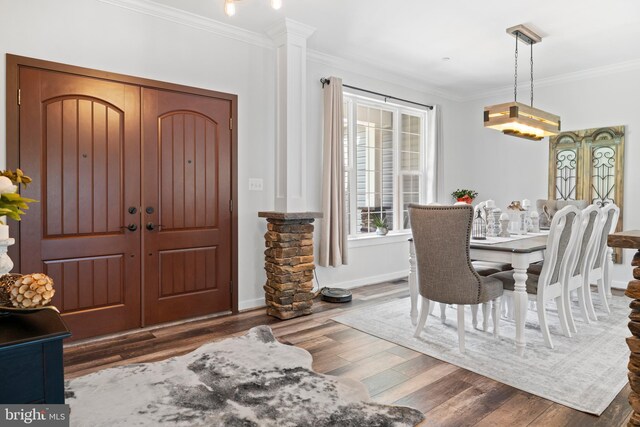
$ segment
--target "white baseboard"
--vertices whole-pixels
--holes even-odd
[[[320,287],[337,287],[347,289],[349,289],[365,285],[379,283],[387,281],[399,279],[407,277],[407,269],[396,272],[383,274],[382,275],[370,276],[353,280],[328,284],[326,283],[320,283]],[[239,301],[238,311],[245,311],[257,308],[266,307],[264,297],[259,298]]]
[[[266,307],[265,299],[264,296],[263,297],[254,299],[239,301],[238,306],[238,310],[241,311],[245,311],[253,309],[262,307]]]
[[[628,282],[620,281],[616,280],[612,280],[611,285],[612,288],[626,290]]]
[[[379,283],[387,281],[394,280],[407,277],[409,272],[405,269],[400,271],[373,276],[365,277],[347,281],[332,283],[320,283],[320,287],[336,287],[340,288],[349,289],[365,285]]]

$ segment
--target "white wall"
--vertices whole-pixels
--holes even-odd
[[[484,106],[512,100],[512,93],[506,92],[493,97],[467,102],[460,111],[460,123],[466,127],[462,138],[450,139],[446,162],[450,176],[448,189],[465,186],[474,188],[480,193],[478,201],[493,197],[503,209],[512,200],[547,198],[548,140],[537,142],[503,135],[493,130],[483,128],[482,114]],[[587,78],[583,75],[567,76],[556,81],[535,85],[535,106],[561,116],[563,131],[619,125],[625,125],[624,229],[640,229],[640,170],[637,166],[637,161],[640,157],[640,147],[634,133],[640,131],[640,117],[637,105],[640,98],[640,82],[637,69],[627,69],[603,75],[593,75]],[[629,264],[634,251],[624,251],[623,264],[614,266],[613,278],[615,286],[626,288],[626,283],[632,278]],[[455,159],[459,162],[453,173]]]
[[[265,279],[263,264],[265,221],[257,218],[257,211],[273,209],[275,176],[275,52],[266,36],[242,33],[240,37],[225,37],[208,28],[209,23],[178,15],[174,21],[166,10],[159,10],[152,15],[94,0],[32,0],[28,1],[0,0],[0,81],[4,82],[6,69],[4,53],[9,53],[90,68],[204,88],[238,95],[239,119],[238,141],[239,223],[239,293],[240,309],[264,305],[263,286]],[[345,83],[425,103],[443,104],[444,133],[456,134],[459,130],[455,103],[440,97],[428,95],[427,90],[414,82],[386,73],[380,73],[362,64],[356,64],[313,52],[308,63],[308,126],[307,155],[308,211],[321,210],[321,94],[320,77],[335,75],[343,77]],[[408,246],[405,236],[385,245],[360,244],[352,249],[350,266],[317,270],[321,285],[347,287],[405,276],[408,269]],[[4,101],[0,105],[0,167],[5,163],[6,111]],[[248,192],[248,178],[263,178],[264,192]],[[4,83],[0,85],[0,99],[5,99],[6,89]]]

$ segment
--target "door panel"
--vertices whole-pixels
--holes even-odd
[[[20,110],[20,165],[26,172],[41,177],[23,190],[24,196],[38,199],[21,223],[21,270],[25,273],[43,271],[54,279],[57,292],[52,303],[60,309],[75,338],[99,335],[140,326],[140,231],[130,231],[123,227],[129,223],[139,224],[139,216],[127,213],[127,207],[140,205],[140,89],[135,86],[55,72],[22,67],[19,74],[22,99]]]
[[[145,295],[144,318],[146,324],[150,324],[223,311],[231,309],[231,216],[229,209],[231,194],[231,136],[229,126],[231,111],[231,101],[195,95],[142,88],[143,122],[144,196],[143,205],[152,213],[143,212],[143,222],[155,224],[151,231],[145,227],[143,243],[144,249]]]

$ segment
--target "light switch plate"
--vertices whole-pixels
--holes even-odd
[[[249,181],[249,191],[263,191],[263,179],[257,178],[250,178]]]

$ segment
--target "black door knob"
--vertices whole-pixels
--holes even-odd
[[[129,214],[136,214],[137,212],[137,208],[132,206],[128,208],[128,210]]]
[[[126,226],[120,228],[125,228],[130,231],[136,231],[138,227],[137,226],[135,223],[132,223]]]
[[[152,231],[155,229],[155,226],[153,222],[148,222],[146,225],[147,230]]]

